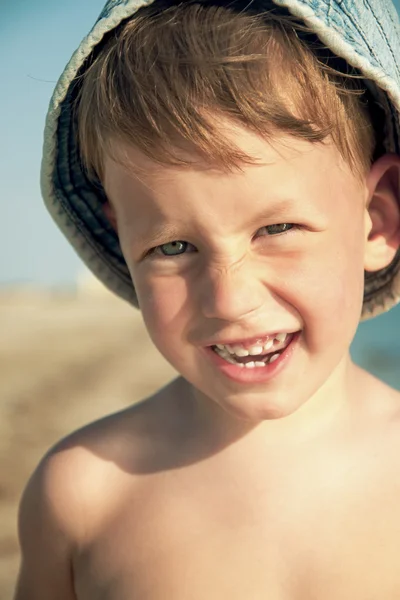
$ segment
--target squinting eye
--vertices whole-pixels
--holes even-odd
[[[187,242],[182,241],[178,240],[158,246],[157,250],[158,250],[165,256],[176,256],[184,253],[187,249],[189,245]]]
[[[283,233],[292,229],[296,225],[289,223],[284,223],[280,224],[276,224],[263,227],[262,227],[260,231],[264,230],[270,235],[275,235]]]

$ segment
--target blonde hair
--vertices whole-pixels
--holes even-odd
[[[114,153],[115,141],[131,143],[152,159],[163,164],[190,164],[177,150],[188,144],[208,161],[223,168],[231,169],[254,160],[232,144],[218,125],[218,114],[223,115],[270,140],[278,131],[316,143],[331,139],[352,169],[360,175],[366,172],[372,161],[375,139],[361,78],[350,72],[342,72],[331,62],[334,56],[290,16],[271,11],[255,14],[200,2],[185,2],[157,10],[157,2],[139,10],[133,17],[123,23],[106,38],[90,61],[78,82],[79,90],[75,107],[77,134],[81,159],[90,176],[102,180],[104,155]]]

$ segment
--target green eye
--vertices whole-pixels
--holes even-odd
[[[288,223],[283,223],[281,224],[277,224],[266,226],[261,229],[265,229],[269,235],[275,235],[279,234],[284,233],[288,231],[294,227],[294,224]]]
[[[176,256],[182,254],[186,251],[188,247],[188,243],[183,241],[175,241],[161,245],[159,248],[162,254],[166,256]]]

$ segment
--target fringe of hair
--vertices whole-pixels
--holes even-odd
[[[255,14],[222,6],[209,6],[199,3],[182,3],[157,11],[156,3],[138,10],[136,15],[122,24],[105,39],[77,82],[79,90],[74,109],[81,160],[91,178],[102,181],[104,155],[115,156],[116,141],[133,144],[147,156],[161,164],[188,166],[193,163],[178,151],[189,144],[205,160],[224,169],[240,168],[241,164],[255,161],[233,144],[219,124],[219,116],[224,116],[269,140],[280,132],[315,143],[320,143],[330,138],[353,170],[361,176],[370,166],[374,151],[375,139],[362,79],[348,67],[343,71],[336,68],[330,52],[320,44],[306,28],[291,17],[272,11]]]

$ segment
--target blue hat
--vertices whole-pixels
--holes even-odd
[[[134,305],[138,306],[135,290],[116,235],[103,213],[104,193],[90,182],[81,166],[72,124],[72,107],[76,91],[76,74],[80,72],[85,61],[106,34],[115,28],[125,19],[130,17],[141,7],[153,3],[148,0],[109,0],[93,28],[73,55],[57,84],[50,105],[45,127],[41,182],[44,201],[53,218],[74,248],[92,272],[111,290]],[[379,133],[383,140],[383,152],[400,153],[400,26],[397,13],[391,0],[283,0],[261,0],[257,3],[267,8],[273,6],[282,7],[304,22],[334,54],[344,59],[363,74],[368,88],[383,110],[385,117],[380,125],[384,130]],[[362,318],[374,317],[388,310],[400,301],[400,250],[391,264],[378,272],[365,274],[364,304]]]

